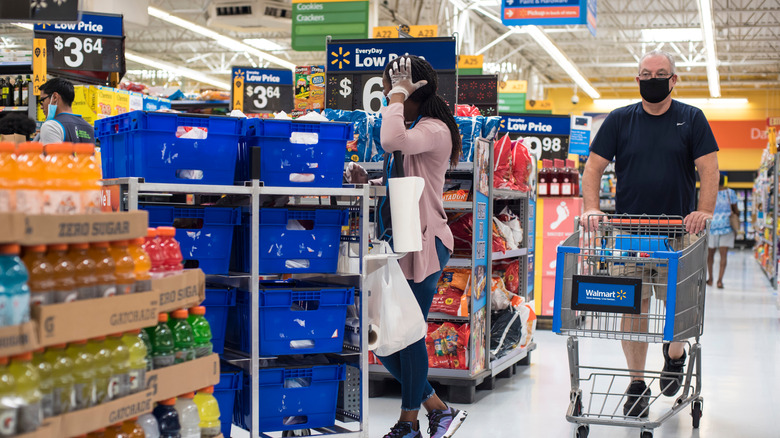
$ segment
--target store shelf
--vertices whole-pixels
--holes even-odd
[[[492,261],[495,261],[507,259],[521,257],[527,255],[528,251],[526,247],[514,250],[509,250],[503,253],[501,252],[492,252]]]
[[[4,106],[6,107],[0,107],[0,112],[28,112],[29,107],[27,106],[16,106],[10,107]]]
[[[448,369],[440,368],[429,368],[428,374],[429,379],[441,379],[464,380],[484,379],[488,375],[490,375],[490,371],[486,370],[481,372],[475,376],[470,376],[469,371],[467,370]],[[392,377],[392,376],[383,365],[373,364],[369,366],[369,372],[372,374],[382,375],[384,377]]]
[[[513,190],[505,189],[497,189],[493,188],[493,196],[495,200],[514,199],[524,199],[529,197],[530,192],[525,192]]]
[[[223,107],[227,109],[231,101],[227,100],[214,100],[210,101],[188,100],[178,100],[176,101],[172,101],[171,104],[172,109],[195,109],[218,108]]]
[[[523,348],[516,348],[506,355],[491,362],[490,369],[494,377],[521,360],[525,359],[531,351],[536,350],[536,345],[533,341],[532,343]]]
[[[452,267],[471,267],[472,265],[472,259],[470,258],[451,258],[447,264],[447,266]]]
[[[383,160],[378,162],[357,162],[357,164],[361,165],[365,170],[370,171],[381,171],[383,167]],[[469,162],[459,162],[454,169],[447,169],[450,171],[465,172],[469,172],[473,171],[473,163]],[[345,166],[349,163],[345,162]]]
[[[437,321],[449,321],[468,322],[470,317],[466,316],[455,316],[444,313],[438,312],[430,312],[428,315],[428,321],[434,320]]]
[[[445,210],[460,211],[469,211],[473,209],[473,202],[465,201],[444,201],[443,204]]]

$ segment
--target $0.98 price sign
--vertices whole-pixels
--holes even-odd
[[[333,75],[328,78],[327,99],[327,103],[326,107],[330,108],[350,110],[363,109],[370,113],[377,113],[381,108],[384,95],[382,77],[380,72],[376,74],[356,75],[349,74],[343,75]]]
[[[569,147],[569,136],[549,135],[521,136],[524,145],[528,148],[530,154],[538,160],[545,159],[567,159]]]

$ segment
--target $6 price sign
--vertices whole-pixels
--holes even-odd
[[[561,152],[563,145],[562,139],[558,137],[545,137],[541,138],[533,136],[523,137],[524,145],[528,148],[529,152],[538,160],[552,156],[558,156]]]
[[[364,81],[362,95],[362,109],[370,113],[378,113],[382,106],[382,100],[384,96],[382,78],[381,76],[372,77]],[[346,99],[352,94],[353,81],[349,78],[343,78],[339,83],[339,94]]]
[[[277,86],[266,86],[262,85],[252,86],[251,85],[246,87],[246,94],[248,98],[254,98],[253,101],[254,106],[259,109],[263,109],[267,107],[269,100],[274,98],[278,99],[281,97],[280,88]]]
[[[89,54],[93,53],[102,54],[103,50],[101,38],[83,38],[72,36],[65,39],[61,36],[57,36],[54,41],[54,49],[61,52],[64,48],[70,49],[70,55],[63,58],[65,62],[69,67],[74,68],[80,67],[83,63],[84,59],[84,54]]]

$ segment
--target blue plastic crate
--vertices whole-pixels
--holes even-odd
[[[339,383],[346,378],[346,365],[325,365],[308,367],[261,369],[258,374],[259,398],[262,402],[262,409],[259,409],[259,432],[266,432],[326,427],[335,425]],[[244,429],[251,430],[251,380],[248,376],[244,381],[237,407],[234,411],[234,421]]]
[[[214,388],[214,396],[218,403],[220,411],[220,420],[222,433],[224,437],[229,438],[231,435],[231,430],[233,421],[235,401],[243,387],[243,371],[239,368],[223,362],[219,365],[221,370],[219,383]]]
[[[95,121],[95,135],[101,146],[103,178],[144,177],[146,182],[228,185],[233,184],[239,140],[244,126],[239,118],[220,116],[136,111]],[[207,129],[207,139],[176,138],[178,127],[197,127]]]
[[[343,159],[348,141],[354,140],[352,123],[336,122],[315,122],[265,119],[246,121],[243,126],[244,136],[240,139],[236,175],[236,180],[248,180],[251,176],[251,148],[260,147],[260,178],[266,186],[293,187],[341,187],[343,179]],[[316,136],[315,144],[306,144],[298,142],[299,136]]]
[[[259,355],[264,356],[271,356],[320,353],[333,353],[342,352],[347,306],[354,303],[354,288],[337,285],[330,285],[298,280],[284,280],[282,281],[261,281],[259,292]],[[226,345],[251,354],[251,307],[250,294],[246,291],[238,290],[235,311],[231,310],[228,322]]]
[[[241,224],[241,208],[205,207],[201,208],[148,205],[139,205],[140,209],[148,211],[149,223],[150,227],[172,226],[177,228],[175,237],[181,248],[186,267],[202,269],[205,274],[214,275],[228,274],[229,270],[229,258],[233,237],[233,228]]]
[[[334,209],[300,210],[265,208],[259,210],[259,274],[301,273],[333,273],[337,272],[339,250],[342,227],[348,224],[349,214],[348,209]],[[251,253],[250,228],[247,220],[237,231],[234,237],[237,247],[233,254],[233,263],[232,270],[242,272],[250,272]],[[309,229],[301,230],[288,229],[288,222],[295,220]]]
[[[206,297],[201,305],[206,306],[206,314],[205,316],[209,323],[212,333],[212,338],[213,352],[221,355],[224,351],[224,347],[227,323],[228,312],[229,308],[236,306],[236,299],[235,288],[212,287],[207,285],[205,292]]]

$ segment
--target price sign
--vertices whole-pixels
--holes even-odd
[[[111,72],[125,72],[123,24],[122,17],[108,14],[90,14],[84,13],[78,23],[67,24],[49,23],[35,24],[35,37],[45,39],[48,54],[47,61],[47,67],[52,70],[65,70]]]
[[[528,148],[531,155],[535,156],[537,160],[544,159],[567,159],[569,151],[569,136],[559,136],[537,135],[535,136],[520,136],[524,141],[524,145]]]
[[[570,116],[549,116],[517,114],[512,115],[503,115],[498,132],[509,133],[512,139],[522,138],[530,153],[538,159],[567,159],[569,151],[570,127]]]
[[[242,110],[245,114],[268,114],[283,111],[290,113],[293,109],[293,94],[292,71],[281,69],[256,69],[249,67],[233,67],[233,108]]]

